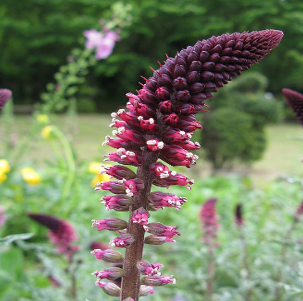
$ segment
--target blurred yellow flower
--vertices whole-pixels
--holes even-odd
[[[0,171],[2,171],[4,173],[8,173],[10,171],[10,167],[8,161],[4,159],[0,159]]]
[[[45,114],[40,114],[38,115],[37,116],[37,120],[39,124],[44,125],[48,124],[49,122],[49,117]]]
[[[95,174],[95,176],[91,182],[91,186],[95,186],[97,183],[102,182],[107,182],[111,180],[110,176],[106,174],[101,174],[100,172],[102,168],[101,167],[101,163],[99,162],[94,161],[90,163],[89,168],[89,172]],[[109,166],[111,165],[105,164],[103,165],[105,166]]]
[[[4,171],[0,169],[0,184],[4,182],[7,178],[7,177]]]
[[[107,182],[111,180],[110,176],[106,174],[96,174],[92,181],[91,182],[91,186],[93,186],[94,187],[97,183],[102,182]]]
[[[24,167],[21,171],[22,176],[25,182],[29,183],[28,184],[33,186],[39,184],[41,182],[41,178],[39,174],[33,169],[29,167],[25,168]]]
[[[100,174],[101,168],[101,163],[99,162],[94,161],[90,163],[89,168],[89,173]]]
[[[45,140],[49,140],[53,137],[52,136],[51,134],[53,129],[52,130],[52,126],[47,126],[43,128],[41,132],[42,135]]]

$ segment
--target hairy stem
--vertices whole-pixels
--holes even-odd
[[[123,267],[125,272],[125,274],[122,279],[122,284],[121,301],[129,297],[133,298],[135,301],[139,301],[140,279],[140,274],[136,266],[137,262],[142,259],[143,248],[144,244],[144,238],[145,232],[142,225],[132,223],[130,219],[131,219],[133,212],[141,207],[148,211],[148,201],[147,197],[151,190],[152,180],[152,176],[150,172],[150,165],[156,162],[158,158],[158,153],[151,153],[146,151],[143,152],[144,164],[138,168],[137,175],[144,183],[144,189],[138,193],[134,195],[133,199],[133,203],[130,209],[129,221],[128,228],[128,232],[132,235],[135,240],[130,246],[126,248],[126,249]]]

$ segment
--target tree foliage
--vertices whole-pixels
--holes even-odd
[[[264,93],[267,86],[267,79],[263,76],[257,73],[252,72],[241,76],[224,89],[220,91],[211,106],[211,112],[204,115],[203,121],[202,146],[205,151],[206,157],[212,164],[214,169],[226,168],[230,168],[237,162],[251,163],[261,158],[265,150],[267,141],[264,126],[270,123],[277,122],[280,116],[280,107],[275,99],[270,95]]]
[[[122,39],[117,45],[112,56],[96,65],[88,77],[86,85],[94,88],[92,95],[99,109],[103,111],[111,104],[118,106],[125,103],[125,92],[137,90],[140,75],[148,77],[151,73],[148,66],[156,67],[157,60],[162,61],[166,58],[163,54],[174,55],[178,49],[194,44],[197,40],[229,32],[272,28],[284,30],[285,36],[280,46],[254,70],[265,74],[269,81],[269,89],[275,93],[280,92],[282,87],[288,87],[303,92],[302,72],[303,62],[303,42],[301,38],[303,31],[303,2],[298,0],[283,1],[273,0],[257,0],[252,2],[248,0],[225,1],[221,0],[208,1],[194,0],[130,0],[126,2],[131,5],[132,23],[122,29]],[[17,103],[33,103],[39,100],[39,96],[48,82],[52,82],[53,75],[65,61],[74,46],[83,46],[82,32],[87,29],[97,27],[99,19],[111,17],[111,7],[117,1],[107,0],[100,1],[94,0],[37,0],[2,0],[0,6],[0,41],[1,45],[0,66],[0,85],[12,89]]]

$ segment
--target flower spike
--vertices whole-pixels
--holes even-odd
[[[11,90],[7,89],[0,89],[0,113],[1,111],[2,110],[4,106],[10,98],[11,98],[12,94]]]
[[[283,32],[276,30],[264,30],[260,31],[226,34],[201,41],[178,52],[175,57],[166,57],[165,62],[160,64],[158,69],[151,68],[153,75],[148,78],[143,78],[144,82],[136,93],[126,93],[127,101],[126,109],[121,109],[111,115],[113,120],[110,126],[114,128],[113,133],[114,138],[107,136],[104,144],[111,146],[117,150],[105,156],[105,161],[113,161],[121,164],[104,171],[117,179],[112,181],[95,185],[97,190],[106,190],[116,195],[101,198],[107,209],[113,209],[117,211],[124,211],[129,210],[129,219],[126,231],[120,231],[120,236],[112,240],[113,246],[126,248],[123,264],[124,275],[122,279],[120,300],[132,299],[137,301],[141,295],[147,295],[153,293],[152,287],[174,282],[174,277],[164,277],[157,275],[149,275],[144,277],[140,285],[140,271],[149,265],[146,261],[142,262],[144,244],[161,245],[166,242],[174,242],[173,237],[180,234],[175,226],[168,226],[158,223],[148,223],[149,211],[172,207],[179,210],[187,199],[170,194],[155,191],[151,192],[151,186],[168,187],[172,185],[184,186],[190,190],[194,181],[172,170],[166,165],[190,167],[196,163],[198,156],[190,152],[200,148],[199,143],[190,141],[194,132],[203,127],[196,119],[195,114],[205,110],[205,101],[213,97],[213,93],[219,89],[263,58],[278,45],[283,36]],[[119,167],[122,165],[129,165],[131,169]],[[100,287],[105,288],[104,284],[98,283]],[[141,266],[136,266],[137,262],[141,262]]]
[[[73,253],[79,251],[79,246],[72,245],[72,242],[77,241],[77,237],[75,231],[71,225],[67,221],[59,219],[53,216],[45,214],[40,214],[28,213],[27,216],[46,227],[50,230],[48,234],[49,234],[49,238],[52,243],[56,246],[58,253],[65,254],[69,258],[73,256]]]
[[[286,100],[286,101],[291,108],[295,114],[298,120],[301,124],[303,127],[303,96],[302,94],[292,90],[288,89],[282,89],[282,93],[283,93]]]

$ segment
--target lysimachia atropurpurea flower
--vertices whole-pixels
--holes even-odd
[[[28,213],[27,215],[32,219],[49,229],[49,238],[51,242],[55,245],[58,253],[66,255],[67,258],[71,258],[75,252],[79,251],[79,246],[72,243],[78,240],[76,233],[72,225],[67,222],[67,221],[59,219],[55,216],[44,214],[40,214]]]
[[[282,93],[283,93],[286,100],[286,101],[291,108],[295,114],[298,120],[301,124],[303,127],[303,96],[302,94],[292,90],[284,88],[283,90],[282,88]]]
[[[11,98],[12,94],[11,90],[7,89],[0,89],[0,112],[1,112],[4,106],[10,98]]]
[[[120,211],[129,211],[130,217],[128,223],[120,219],[93,220],[93,226],[118,232],[119,236],[112,240],[112,246],[126,248],[123,263],[123,269],[114,272],[107,278],[122,277],[121,289],[110,282],[104,282],[103,277],[96,282],[106,293],[115,296],[120,296],[120,300],[138,300],[141,295],[146,295],[153,292],[152,287],[176,282],[172,276],[164,277],[159,274],[144,275],[141,280],[139,267],[142,260],[144,243],[158,245],[174,241],[173,237],[180,234],[175,226],[167,226],[160,223],[148,223],[149,211],[171,206],[178,210],[187,200],[171,193],[151,192],[152,185],[163,187],[174,185],[184,186],[190,189],[194,181],[170,169],[165,163],[172,166],[190,166],[196,163],[197,156],[190,152],[200,148],[199,144],[190,140],[195,130],[203,127],[196,121],[195,114],[205,110],[205,100],[211,98],[213,93],[263,58],[278,45],[283,35],[282,31],[272,30],[226,34],[201,41],[180,51],[175,57],[168,57],[163,65],[159,63],[159,69],[153,71],[152,77],[148,78],[136,94],[128,93],[127,111],[122,109],[112,114],[113,120],[111,126],[118,128],[112,132],[115,138],[107,136],[105,143],[117,150],[106,156],[106,161],[114,161],[120,165],[104,168],[105,172],[117,179],[107,182],[101,182],[96,185],[96,190],[107,190],[114,195],[102,197],[102,203],[109,209]],[[136,172],[122,165],[129,165],[137,168]]]

